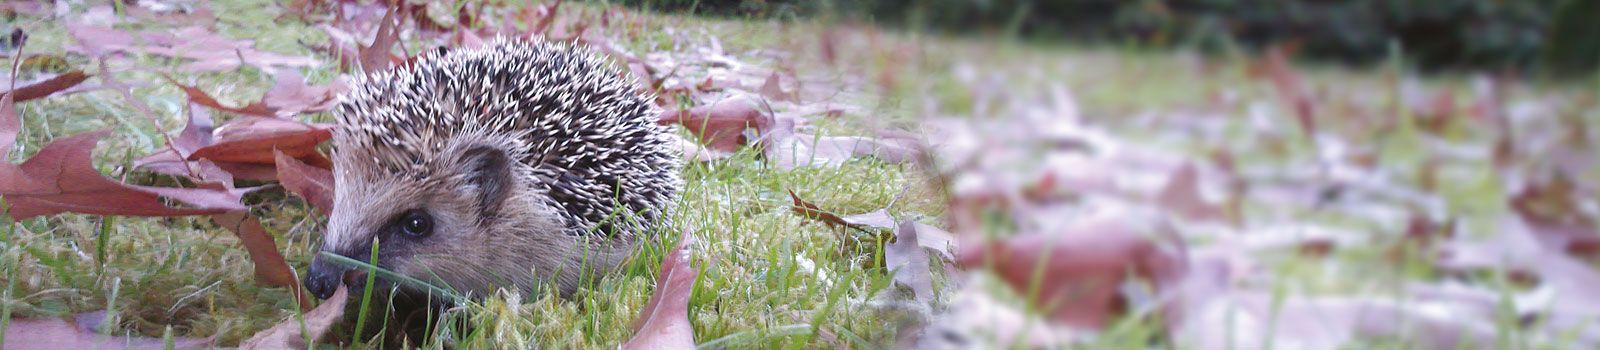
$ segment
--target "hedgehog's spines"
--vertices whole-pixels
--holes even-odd
[[[341,127],[336,138],[335,157],[372,162],[397,176],[424,178],[444,169],[429,165],[440,157],[449,140],[462,137],[480,138],[501,148],[533,172],[528,182],[545,192],[578,232],[586,232],[617,211],[643,211],[649,223],[671,204],[667,201],[680,185],[676,176],[678,161],[664,127],[654,124],[655,108],[647,98],[633,92],[633,80],[622,77],[606,60],[588,50],[568,43],[498,38],[483,47],[428,52],[410,64],[355,79],[352,91],[342,95],[335,114]]]

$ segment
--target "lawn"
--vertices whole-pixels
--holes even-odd
[[[621,70],[649,73],[667,111],[743,99],[774,124],[743,130],[751,141],[725,150],[711,141],[682,169],[686,185],[675,214],[622,270],[568,297],[499,294],[449,313],[468,328],[447,328],[422,344],[430,348],[614,348],[637,334],[633,324],[656,289],[662,257],[687,234],[690,265],[699,271],[686,307],[694,341],[704,348],[1073,347],[1288,348],[1582,348],[1600,343],[1600,273],[1594,272],[1600,212],[1593,185],[1600,182],[1592,132],[1600,122],[1593,79],[1546,80],[1475,73],[1418,74],[1401,53],[1379,67],[1351,68],[1299,63],[1269,54],[1201,54],[1112,46],[1075,46],[990,36],[938,36],[822,19],[785,21],[664,14],[582,3],[561,5],[550,38],[591,28],[582,39],[638,58],[612,57]],[[137,338],[204,338],[228,348],[301,312],[290,289],[263,284],[239,238],[205,216],[144,217],[67,214],[20,219],[0,231],[4,318],[9,324],[105,311],[105,318],[79,316],[78,325],[100,324],[99,333]],[[79,68],[93,75],[84,86],[109,85],[103,76],[128,84],[16,103],[22,127],[8,161],[19,163],[64,136],[108,128],[92,159],[103,175],[126,184],[195,187],[192,179],[135,169],[136,159],[164,149],[189,120],[191,98],[166,78],[202,89],[229,107],[251,103],[274,87],[276,71],[297,71],[313,86],[338,80],[341,58],[312,49],[332,41],[326,18],[301,19],[285,5],[265,1],[221,0],[202,5],[217,15],[207,27],[222,37],[251,40],[254,50],[314,58],[317,64],[190,71],[191,60],[150,53],[126,53],[104,63],[72,48],[81,44],[68,25],[104,25],[123,31],[171,31],[189,25],[171,17],[138,17],[132,8],[67,4],[46,12],[18,14],[0,29],[26,31],[25,53],[51,59],[23,66],[19,82]],[[302,273],[316,253],[326,218],[311,204],[272,181],[240,180],[237,186],[268,186],[243,197],[289,266]],[[394,54],[414,53],[449,41],[450,34],[430,38],[412,23]],[[835,223],[818,210],[855,220],[882,208],[894,219],[888,224]],[[836,151],[831,144],[849,135],[873,140],[882,149]],[[914,234],[929,248],[907,247],[903,221],[925,224]],[[483,18],[517,17],[524,5],[491,8]],[[914,156],[886,150],[906,138],[921,146]],[[330,113],[316,112],[289,116],[309,123],[332,123]],[[679,137],[697,141],[696,129],[678,125]],[[210,111],[220,125],[239,113]],[[953,247],[926,243],[950,235]]]

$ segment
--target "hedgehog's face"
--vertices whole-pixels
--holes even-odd
[[[534,228],[555,226],[548,222],[540,222],[544,216],[525,212],[535,198],[512,174],[515,164],[498,148],[486,146],[464,146],[455,151],[443,152],[423,175],[400,175],[378,169],[369,157],[335,155],[336,199],[321,251],[368,262],[377,243],[377,267],[424,281],[441,283],[448,287],[477,291],[481,286],[513,284],[521,276],[490,276],[479,273],[482,265],[505,257],[500,248],[519,245],[524,235],[508,231],[513,227]],[[348,267],[333,262],[319,254],[308,271],[307,286],[319,298],[330,296]]]

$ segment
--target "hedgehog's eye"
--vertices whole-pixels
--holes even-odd
[[[405,234],[414,237],[425,237],[431,234],[433,226],[432,218],[425,212],[421,210],[412,210],[407,212],[405,216],[401,219],[401,227]]]

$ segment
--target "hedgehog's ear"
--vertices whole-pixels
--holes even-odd
[[[487,146],[478,146],[467,150],[462,153],[459,164],[464,172],[463,190],[476,196],[479,202],[479,208],[486,214],[493,214],[509,192],[511,177],[508,157],[502,150]]]

